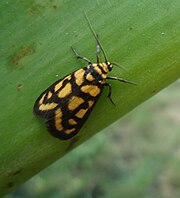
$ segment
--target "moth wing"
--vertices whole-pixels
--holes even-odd
[[[59,80],[54,83],[41,94],[36,101],[34,107],[34,111],[35,115],[45,118],[48,130],[54,136],[60,139],[68,139],[72,137],[78,133],[84,123],[87,119],[99,97],[103,88],[103,84],[92,85],[84,79],[83,72],[83,68],[70,74]],[[82,86],[78,85],[77,80],[75,76],[76,72],[83,76],[82,82]],[[95,88],[98,88],[99,92],[97,96],[93,96],[87,92],[95,92],[96,92]],[[82,91],[81,86],[86,88]],[[86,86],[91,88],[87,91]],[[81,81],[79,77],[78,80]]]
[[[90,114],[100,95],[93,97],[90,95],[81,91],[79,86],[77,86],[73,85],[73,93],[71,97],[67,98],[67,103],[66,101],[65,105],[61,105],[55,110],[54,114],[55,115],[50,118],[46,120],[47,127],[50,133],[57,138],[65,140],[70,138],[77,134],[85,122],[88,118]],[[103,86],[101,84],[100,90],[102,91]]]
[[[44,91],[37,99],[34,105],[33,111],[35,115],[45,118],[49,118],[49,117],[53,116],[54,113],[53,113],[56,108],[61,104],[61,101],[57,97],[57,93],[61,88],[62,90],[64,86],[71,77],[71,75],[68,75],[60,79],[55,82]]]

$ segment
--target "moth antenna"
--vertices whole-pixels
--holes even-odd
[[[87,20],[89,27],[95,39],[99,45],[101,49],[104,56],[105,61],[107,64],[108,60],[108,59],[105,51],[102,45],[97,36],[97,35],[94,30],[87,15],[85,11],[84,14],[86,20]]]
[[[111,62],[111,64],[118,67],[126,72],[128,72],[126,68],[125,68],[121,65],[115,62]]]

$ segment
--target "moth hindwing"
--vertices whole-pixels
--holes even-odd
[[[96,51],[97,55],[97,63],[94,63],[85,57],[79,55],[73,47],[72,49],[75,55],[78,59],[82,59],[89,64],[85,67],[81,68],[57,81],[48,88],[39,96],[34,105],[34,111],[35,115],[42,117],[46,120],[47,127],[49,131],[53,136],[62,140],[66,140],[71,138],[78,133],[81,128],[89,116],[101,93],[105,85],[109,87],[109,92],[108,97],[113,104],[114,104],[111,98],[111,84],[105,81],[108,79],[113,80],[117,80],[122,82],[134,84],[134,83],[121,78],[107,76],[112,69],[113,68],[112,64],[108,61],[107,56],[99,40],[98,35],[94,31],[86,15],[85,16],[91,31],[97,43]],[[102,52],[105,60],[102,64],[99,59],[100,48]]]

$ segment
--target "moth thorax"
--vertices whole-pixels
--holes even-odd
[[[102,68],[106,74],[107,73],[110,72],[112,69],[112,64],[109,62],[103,62],[105,63],[100,63],[99,66],[102,67]]]

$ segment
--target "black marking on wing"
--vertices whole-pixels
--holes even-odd
[[[99,95],[95,97],[93,97],[87,93],[83,93],[80,89],[81,86],[87,85],[91,85],[91,83],[84,78],[84,83],[80,86],[76,85],[74,74],[76,71],[69,75],[71,75],[71,79],[69,80],[65,80],[63,83],[61,88],[56,92],[54,91],[54,87],[60,82],[64,80],[68,75],[54,83],[41,94],[36,101],[34,107],[34,113],[38,116],[45,118],[48,130],[55,137],[64,140],[68,139],[72,137],[77,134],[89,116],[101,93],[104,86],[102,84],[98,83],[94,84],[101,90]],[[70,111],[68,108],[68,103],[73,96],[77,96],[83,98],[85,102],[80,105],[74,110]],[[44,111],[40,111],[39,108],[39,102],[44,94],[45,94],[44,101],[43,99],[43,104],[47,104],[53,102],[58,104],[58,106],[51,110]],[[57,130],[55,124],[55,111],[59,108],[60,108],[62,112],[62,122],[63,130],[61,131]],[[60,90],[64,88],[68,82],[70,82],[72,86],[72,92],[67,96],[63,98],[59,98],[57,94]],[[79,118],[74,115],[81,109],[87,109],[88,107],[88,109],[83,118]],[[71,126],[68,122],[69,119],[74,119],[77,123],[78,124]],[[94,101],[94,103],[89,109],[88,106],[88,101],[90,100]],[[68,134],[64,131],[72,128],[76,129],[72,132]],[[49,91],[53,92],[52,93],[52,96],[49,100],[47,97]],[[86,67],[82,69],[86,69],[88,67]]]

